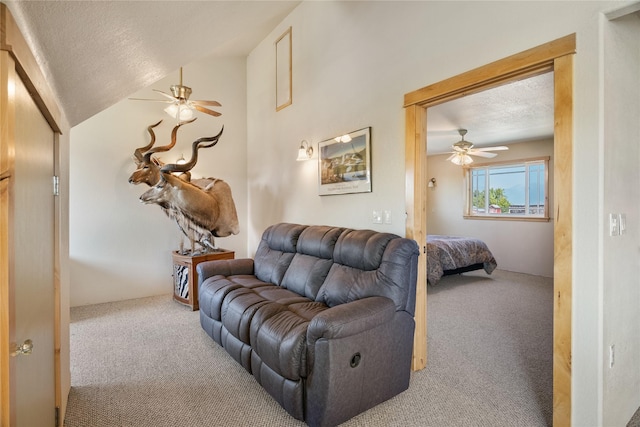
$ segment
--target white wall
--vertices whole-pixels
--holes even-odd
[[[610,213],[625,213],[628,228],[624,235],[611,237],[607,226],[603,230],[603,349],[603,402],[604,426],[625,426],[640,404],[640,368],[638,364],[640,352],[640,287],[637,282],[640,275],[640,171],[638,167],[640,160],[640,50],[640,15],[630,15],[611,22],[604,20],[603,46],[604,120],[603,158],[604,162],[604,177],[603,212],[606,222]],[[614,365],[610,368],[609,357],[609,346],[614,346]]]
[[[403,95],[411,91],[572,33],[577,33],[577,54],[575,58],[573,223],[572,362],[572,421],[575,426],[602,425],[602,315],[601,292],[602,246],[601,179],[603,166],[600,155],[601,127],[600,34],[599,21],[601,13],[620,6],[620,2],[303,2],[249,55],[247,70],[248,104],[248,144],[249,252],[254,251],[261,232],[268,225],[279,220],[373,228],[404,234],[404,126]],[[317,192],[317,166],[314,162],[298,163],[294,161],[297,146],[302,138],[314,143],[365,126],[372,126],[373,193],[318,197]],[[275,113],[274,41],[289,26],[293,26],[293,105]],[[370,220],[372,209],[391,209],[393,225],[373,225]],[[611,397],[615,399],[619,392],[614,390]]]
[[[171,251],[178,249],[181,234],[176,224],[167,217],[157,205],[142,205],[137,198],[148,188],[144,184],[136,186],[128,183],[129,176],[136,169],[131,157],[135,148],[146,145],[149,139],[146,127],[163,118],[163,123],[155,129],[158,145],[167,145],[175,122],[162,110],[167,104],[125,100],[76,126],[71,130],[70,179],[71,183],[70,212],[71,306],[76,306],[173,292]],[[241,230],[237,236],[215,239],[218,246],[236,251],[236,257],[246,256],[247,227],[246,186],[246,58],[213,59],[206,58],[183,67],[183,84],[194,89],[190,99],[214,99],[223,105],[216,109],[223,114],[217,118],[198,113],[196,122],[180,127],[175,149],[158,156],[165,162],[176,161],[182,153],[188,160],[191,152],[191,143],[199,137],[216,135],[224,124],[224,132],[217,145],[199,152],[198,162],[192,173],[193,177],[212,176],[224,179],[231,187],[236,205]],[[162,97],[151,88],[168,92],[171,85],[179,83],[179,73],[175,73],[130,97],[158,99]]]
[[[499,269],[549,277],[553,277],[553,222],[544,222],[467,219],[463,219],[464,199],[464,182],[463,169],[447,161],[448,154],[429,156],[427,163],[428,178],[436,177],[436,186],[427,190],[427,209],[428,215],[427,232],[431,234],[454,235],[479,238],[487,244],[496,259]],[[492,161],[504,161],[547,156],[551,158],[549,165],[550,206],[553,206],[553,139],[509,144],[509,151],[503,151]]]

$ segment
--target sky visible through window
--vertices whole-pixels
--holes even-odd
[[[486,203],[499,203],[503,213],[531,215],[538,215],[542,213],[539,208],[543,207],[546,199],[545,161],[532,161],[530,162],[518,163],[499,166],[490,166],[471,168],[471,188],[473,196],[473,205],[478,213],[484,213],[489,206],[489,213],[495,213],[496,206],[490,206]],[[486,200],[486,191],[487,185],[491,192],[491,201]]]
[[[490,188],[496,189],[500,188],[505,190],[505,194],[510,203],[514,205],[525,205],[525,166],[522,165],[497,168],[490,168]]]

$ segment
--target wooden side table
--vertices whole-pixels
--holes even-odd
[[[198,277],[196,269],[197,265],[202,262],[213,260],[234,259],[235,252],[222,249],[218,251],[194,256],[180,254],[176,251],[172,252],[173,258],[173,268],[174,290],[173,299],[183,304],[190,306],[193,311],[199,310],[198,297]]]

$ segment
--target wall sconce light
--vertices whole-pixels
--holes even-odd
[[[180,165],[188,163],[184,157],[182,153],[181,156],[181,157],[176,160],[176,164]]]
[[[428,187],[431,188],[432,188],[436,186],[436,180],[435,178],[431,178],[431,179],[428,183]]]
[[[313,147],[310,146],[306,140],[303,140],[300,145],[298,152],[297,161],[305,161],[311,159],[311,158],[313,154]]]

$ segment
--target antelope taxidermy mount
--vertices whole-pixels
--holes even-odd
[[[144,153],[152,148],[155,143],[156,139],[155,133],[154,133],[153,129],[162,123],[162,119],[156,123],[147,127],[147,130],[150,135],[150,142],[145,146],[135,149],[133,159],[136,164],[137,168],[142,167],[144,162]]]
[[[191,123],[197,119],[194,119],[177,124],[172,131],[170,144],[163,146],[153,147],[156,138],[153,129],[160,124],[162,120],[155,124],[146,128],[151,136],[151,142],[145,146],[139,148],[134,151],[134,160],[137,165],[137,169],[133,172],[129,178],[129,183],[136,184],[144,183],[150,186],[156,185],[160,179],[160,167],[164,166],[161,161],[151,156],[156,153],[169,151],[176,145],[177,139],[177,132],[182,125]],[[186,174],[183,179],[190,180],[190,174]]]
[[[139,197],[142,202],[148,204],[157,204],[163,208],[167,214],[176,221],[183,232],[190,239],[193,254],[196,241],[204,248],[215,249],[214,237],[223,237],[238,234],[239,230],[236,208],[229,185],[221,179],[209,178],[205,181],[197,180],[199,185],[184,180],[173,174],[190,172],[197,162],[199,148],[210,148],[217,143],[223,131],[224,127],[217,136],[201,138],[192,143],[192,158],[184,164],[168,164],[160,167],[160,178],[157,183]],[[201,187],[207,181],[207,186]]]

